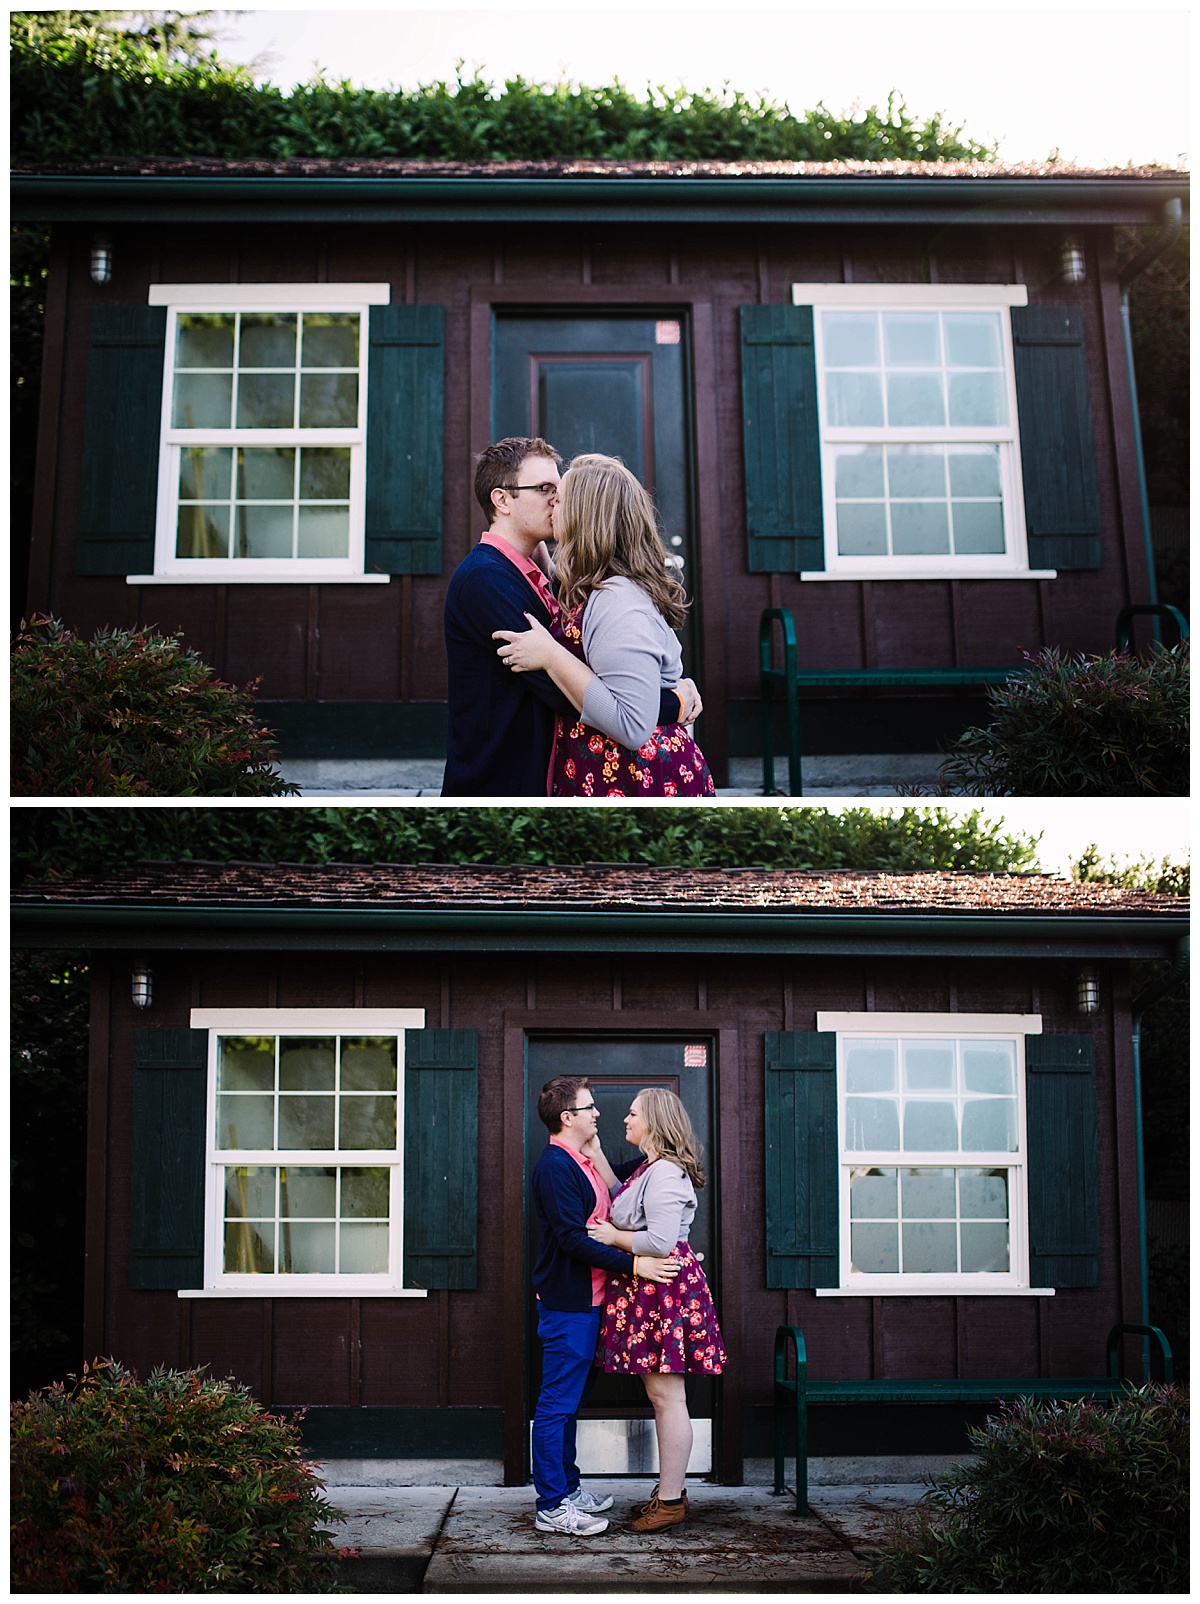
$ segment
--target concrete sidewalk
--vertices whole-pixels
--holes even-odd
[[[923,1456],[885,1459],[830,1459],[810,1461],[810,1516],[796,1517],[793,1492],[774,1497],[770,1461],[748,1461],[746,1486],[721,1487],[693,1481],[689,1486],[690,1518],[683,1526],[658,1535],[635,1534],[626,1528],[633,1505],[648,1496],[648,1480],[589,1476],[590,1490],[615,1496],[608,1532],[592,1539],[571,1539],[535,1530],[533,1488],[499,1486],[500,1465],[485,1461],[327,1461],[321,1468],[329,1499],[345,1516],[334,1532],[339,1546],[356,1548],[361,1558],[349,1561],[345,1579],[356,1592],[493,1593],[722,1593],[847,1592],[859,1590],[871,1549],[886,1541],[891,1517],[917,1503],[931,1477],[953,1461]]]

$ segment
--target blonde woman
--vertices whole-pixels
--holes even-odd
[[[696,1189],[706,1185],[700,1150],[686,1111],[675,1093],[654,1086],[638,1092],[625,1119],[626,1140],[644,1152],[643,1161],[613,1169],[600,1152],[592,1160],[614,1193],[610,1219],[588,1226],[594,1240],[642,1256],[679,1259],[681,1269],[673,1283],[659,1285],[635,1275],[612,1274],[608,1278],[596,1364],[608,1373],[640,1375],[654,1411],[659,1457],[659,1481],[648,1502],[636,1509],[631,1529],[653,1533],[684,1522],[689,1512],[684,1484],[693,1435],[686,1402],[685,1377],[690,1374],[718,1376],[728,1361],[706,1275],[687,1241],[696,1211]]]
[[[661,690],[678,683],[683,669],[676,629],[683,623],[687,605],[682,585],[666,565],[651,498],[635,476],[616,458],[593,454],[576,457],[563,478],[554,517],[555,560],[562,613],[558,640],[529,614],[529,632],[495,631],[500,658],[515,672],[545,669],[581,715],[572,723],[560,716],[548,785],[549,794],[559,796],[714,796],[708,765],[685,724],[658,725]]]

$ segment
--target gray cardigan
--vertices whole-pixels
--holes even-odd
[[[633,1231],[632,1253],[666,1257],[679,1242],[687,1240],[697,1207],[695,1190],[690,1178],[671,1160],[659,1157],[612,1202],[611,1223],[621,1231]]]
[[[636,750],[648,740],[657,725],[662,687],[676,685],[682,676],[682,657],[678,639],[644,590],[629,578],[614,575],[589,596],[582,622],[582,640],[586,662],[596,676],[584,691],[582,720],[628,748]]]

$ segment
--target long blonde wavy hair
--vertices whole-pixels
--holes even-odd
[[[556,558],[561,600],[568,609],[587,599],[608,577],[625,576],[641,587],[673,630],[682,626],[688,605],[682,584],[665,563],[665,554],[658,535],[653,500],[634,474],[617,458],[596,454],[586,454],[575,457],[562,479],[555,518]]]
[[[676,1094],[662,1087],[648,1087],[638,1091],[637,1098],[641,1101],[643,1122],[646,1128],[648,1141],[660,1157],[668,1159],[679,1166],[698,1190],[706,1186],[706,1176],[701,1162],[702,1146],[697,1142],[688,1112]]]

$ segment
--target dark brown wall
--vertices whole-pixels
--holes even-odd
[[[478,514],[471,495],[472,453],[486,443],[488,409],[486,323],[470,310],[527,285],[531,304],[572,295],[582,304],[683,297],[695,303],[700,550],[705,696],[711,712],[757,696],[757,623],[763,607],[788,606],[796,613],[801,667],[984,665],[1021,662],[1021,652],[1056,643],[1074,652],[1108,650],[1117,610],[1146,591],[1111,229],[1086,229],[1087,283],[1069,288],[1055,279],[1061,230],[1011,228],[707,226],[473,228],[376,224],[331,230],[233,226],[123,227],[116,231],[114,281],[98,288],[88,278],[86,232],[60,230],[52,270],[39,489],[30,604],[88,630],[105,623],[176,627],[218,672],[238,683],[261,674],[263,699],[440,701],[446,693],[440,616],[447,578],[478,536]],[[96,303],[143,303],[150,281],[388,281],[395,300],[443,304],[446,308],[445,533],[442,575],[394,579],[387,587],[219,585],[133,589],[117,578],[76,578],[74,560],[89,322]],[[737,307],[747,302],[786,302],[793,281],[940,282],[1025,282],[1033,303],[1075,302],[1084,308],[1103,521],[1103,567],[1050,581],[800,582],[795,576],[746,573]]]
[[[141,1369],[160,1363],[207,1363],[216,1374],[235,1373],[269,1404],[498,1406],[513,1399],[513,1376],[504,1374],[504,1352],[520,1357],[519,1289],[512,1244],[520,1241],[522,1163],[504,1148],[523,1123],[520,1030],[584,1020],[589,1029],[661,1030],[667,1017],[710,1030],[722,1025],[716,1163],[725,1295],[721,1316],[732,1362],[725,1393],[748,1405],[769,1404],[773,1330],[784,1320],[805,1329],[812,1377],[1097,1373],[1108,1326],[1138,1317],[1128,1000],[1124,965],[1103,969],[1103,996],[1113,1007],[1083,1022],[1072,1008],[1076,966],[1065,962],[804,959],[578,958],[359,956],[200,958],[162,956],[155,961],[155,1006],[142,1015],[129,1002],[127,965],[112,964],[112,986],[98,966],[91,1104],[88,1355],[109,1353]],[[140,1025],[187,1026],[190,1006],[423,1007],[427,1024],[480,1031],[480,1196],[478,1289],[414,1299],[180,1299],[170,1292],[132,1292],[128,1287],[132,1031]],[[763,1032],[814,1028],[818,1010],[1041,1012],[1047,1031],[1094,1030],[1099,1101],[1101,1271],[1099,1287],[1042,1297],[829,1297],[766,1290],[763,1200]]]

